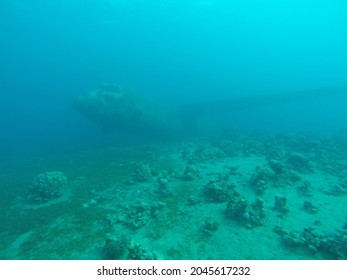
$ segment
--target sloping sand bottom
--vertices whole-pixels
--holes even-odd
[[[190,141],[129,147],[116,147],[37,159],[15,160],[2,159],[1,165],[8,166],[0,176],[2,197],[1,204],[1,229],[0,259],[347,259],[347,142],[344,138],[295,135],[255,135],[251,136],[229,135],[216,138],[190,139]],[[26,199],[32,179],[45,171],[62,171],[68,179],[69,189],[64,196],[41,205],[32,205]]]

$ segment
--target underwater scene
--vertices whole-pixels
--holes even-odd
[[[2,0],[0,4],[0,230],[0,260],[297,260],[347,260],[347,84],[347,2],[338,0],[323,1],[303,0],[83,0]]]

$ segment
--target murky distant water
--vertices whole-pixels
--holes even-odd
[[[110,1],[18,1],[3,0],[0,5],[0,33],[1,37],[0,56],[0,82],[1,98],[0,109],[1,153],[55,152],[107,145],[109,138],[95,126],[89,123],[73,110],[70,100],[74,96],[85,93],[104,82],[113,82],[147,95],[152,95],[164,101],[179,103],[194,102],[241,95],[276,93],[343,85],[347,79],[346,29],[347,25],[345,16],[347,4],[342,1],[319,2],[315,1],[228,1],[224,0],[196,1]],[[284,127],[288,129],[322,127],[345,128],[345,115],[340,106],[345,100],[328,106],[297,104],[274,121],[272,114],[280,115],[276,106],[256,113],[249,112],[233,117],[233,125],[238,128],[254,126],[258,129]]]

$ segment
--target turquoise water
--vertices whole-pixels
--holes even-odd
[[[161,0],[18,1],[3,0],[0,4],[0,183],[1,231],[0,259],[137,259],[146,258],[177,259],[346,259],[347,133],[347,51],[346,21],[347,4],[343,1],[293,1]]]

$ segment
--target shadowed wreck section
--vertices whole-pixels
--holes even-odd
[[[266,106],[285,104],[297,104],[317,99],[325,99],[330,100],[343,96],[347,96],[347,86],[323,88],[312,90],[292,92],[281,94],[273,94],[240,96],[226,99],[199,102],[184,105],[178,108],[167,104],[161,103],[147,96],[138,94],[124,89],[117,85],[113,84],[102,84],[101,86],[83,95],[74,98],[73,103],[74,107],[83,115],[102,126],[105,131],[119,131],[128,132],[151,137],[168,137],[196,130],[196,121],[198,117],[207,117],[222,114],[231,114],[232,112],[260,108]]]
[[[181,120],[178,117],[176,108],[170,107],[146,96],[137,94],[122,88],[117,85],[111,84],[103,84],[98,88],[93,90],[86,94],[73,99],[73,105],[80,113],[89,119],[101,125],[105,131],[120,131],[133,132],[150,136],[168,136],[178,132],[182,126]]]

